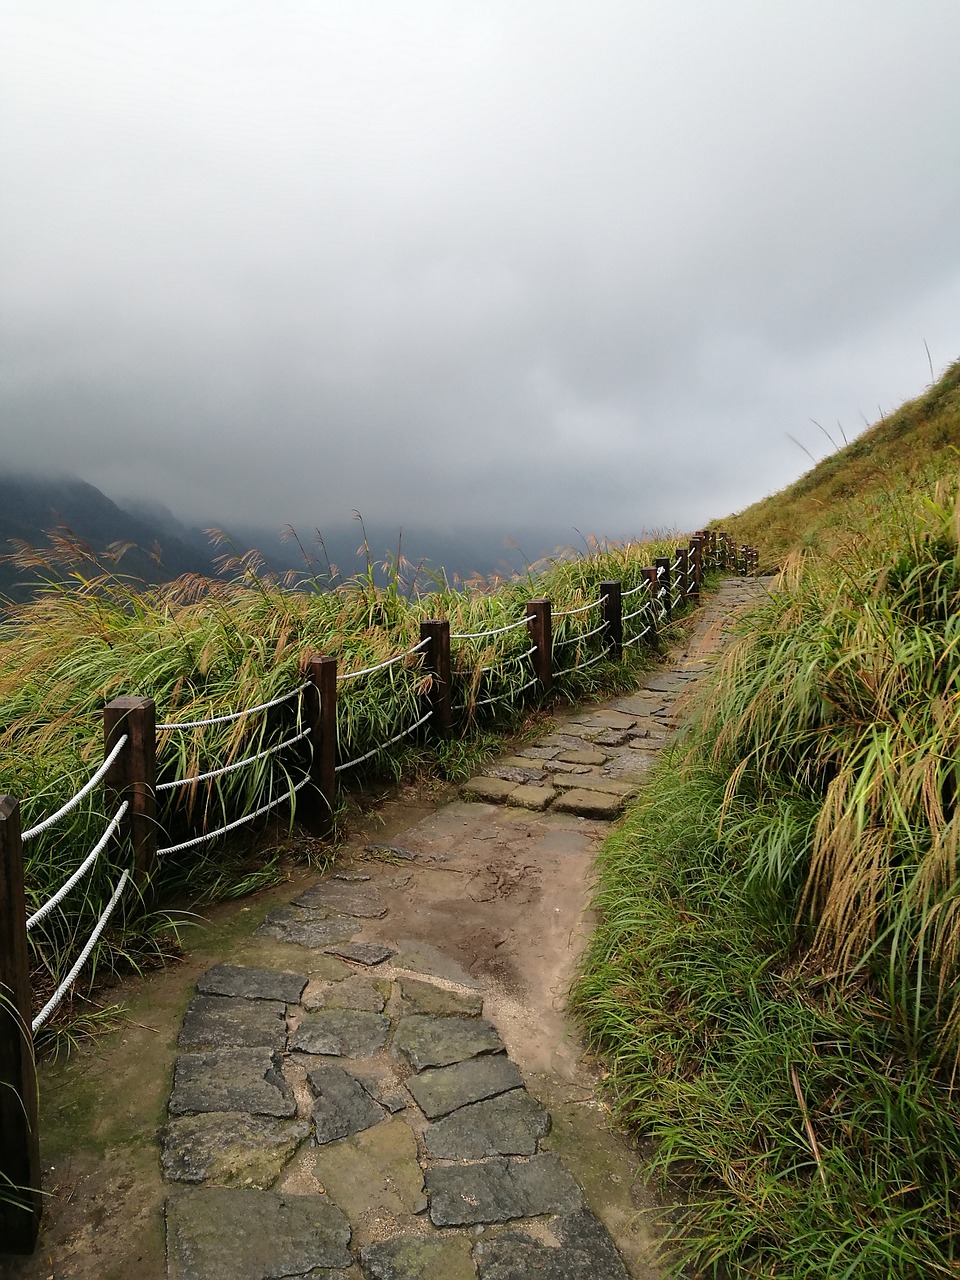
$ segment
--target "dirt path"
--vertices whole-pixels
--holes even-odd
[[[637,1179],[640,1161],[634,1144],[615,1129],[563,1007],[588,932],[591,873],[597,846],[675,726],[673,702],[716,652],[727,620],[763,588],[732,578],[700,613],[688,642],[633,695],[571,713],[539,743],[500,761],[448,803],[421,813],[389,806],[382,833],[360,832],[324,880],[306,874],[251,903],[216,913],[214,928],[192,940],[187,962],[134,986],[122,1027],[43,1071],[44,1158],[51,1203],[35,1258],[0,1262],[0,1275],[23,1280],[137,1276],[143,1280],[238,1280],[269,1275],[334,1280],[527,1280],[644,1280],[659,1275],[648,1193]]]

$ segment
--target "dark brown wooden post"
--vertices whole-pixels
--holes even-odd
[[[671,582],[670,561],[668,557],[655,558],[654,565],[656,572],[657,587],[665,612],[665,622],[670,623],[672,616]]]
[[[424,670],[429,672],[431,676],[429,699],[433,731],[441,739],[449,739],[451,727],[451,672],[450,649],[450,625],[448,620],[427,620],[420,623],[420,639],[430,641],[424,653]]]
[[[618,661],[622,659],[623,632],[622,615],[622,585],[619,581],[612,580],[600,582],[600,593],[602,618],[605,628],[604,639],[612,659]]]
[[[679,594],[682,605],[686,606],[690,596],[690,582],[688,552],[686,548],[677,547],[675,553],[675,558],[678,563]]]
[[[150,698],[125,696],[114,699],[104,709],[104,751],[107,756],[125,732],[129,739],[105,776],[105,788],[110,808],[127,800],[128,808],[119,830],[120,841],[129,840],[134,856],[134,881],[141,892],[153,873],[157,843],[155,786],[156,782],[156,718],[154,701]]]
[[[703,570],[702,560],[703,556],[703,536],[698,533],[691,538],[690,545],[689,560],[691,568],[691,580],[690,585],[691,597],[695,602],[699,601],[701,593]]]
[[[649,641],[650,645],[655,651],[659,652],[661,648],[659,637],[659,625],[660,611],[658,602],[657,569],[653,566],[646,566],[640,570],[648,585],[648,595]]]
[[[535,648],[533,656],[534,669],[541,686],[542,693],[547,694],[552,690],[552,618],[550,601],[544,598],[527,601],[526,611],[530,624],[530,635]]]
[[[305,789],[298,805],[298,814],[304,826],[313,834],[320,837],[328,837],[333,833],[336,802],[337,702],[337,659],[327,655],[309,658],[306,671],[309,684],[305,691],[305,713],[311,728],[312,757],[310,770],[312,786]]]
[[[33,1051],[29,956],[27,942],[21,830],[18,801],[9,796],[0,796],[0,1179],[0,1252],[32,1254],[37,1237],[41,1212],[37,1081]]]

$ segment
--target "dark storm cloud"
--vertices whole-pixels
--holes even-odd
[[[161,7],[26,0],[10,8],[1,52],[3,185],[0,401],[8,465],[73,469],[111,493],[153,495],[188,519],[322,525],[359,509],[391,519],[528,527],[540,522],[621,534],[655,526],[688,526],[778,488],[808,465],[787,432],[818,454],[828,446],[809,418],[854,432],[925,382],[925,339],[939,367],[960,354],[960,92],[954,70],[960,15],[955,4],[841,3],[541,3],[168,3]]]

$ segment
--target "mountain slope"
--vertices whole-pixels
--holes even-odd
[[[960,361],[955,362],[925,393],[881,420],[848,445],[824,459],[792,485],[713,525],[728,529],[738,542],[759,546],[767,563],[777,562],[790,552],[802,548],[828,552],[842,540],[849,529],[852,504],[869,503],[872,498],[911,487],[924,476],[955,473],[960,465]]]

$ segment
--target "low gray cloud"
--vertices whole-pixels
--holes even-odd
[[[809,419],[853,433],[929,380],[924,340],[938,369],[960,355],[960,84],[955,73],[960,11],[954,3],[845,0],[806,3],[540,0],[197,2],[135,7],[110,0],[14,0],[0,51],[0,172],[3,182],[0,400],[6,466],[73,470],[111,494],[157,497],[187,520],[317,526],[344,520],[354,507],[388,521],[498,529],[577,527],[617,535],[659,526],[689,527],[781,487],[809,464],[791,434],[817,455],[830,447]]]

